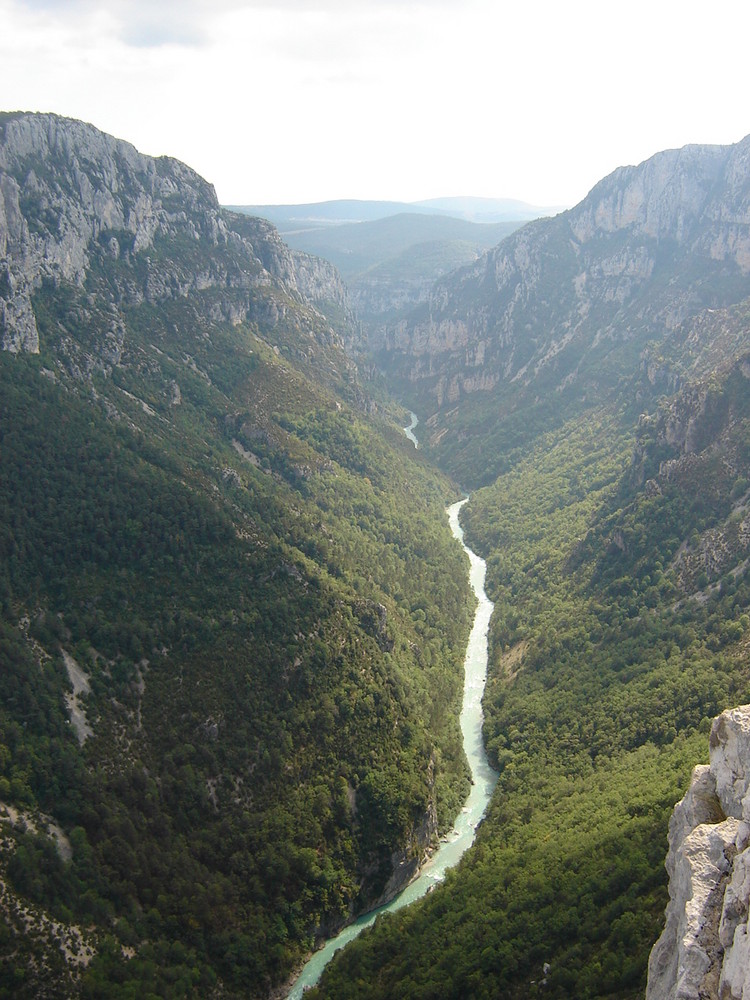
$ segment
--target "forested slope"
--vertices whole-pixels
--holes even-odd
[[[220,210],[211,186],[175,160],[149,158],[90,127],[50,116],[0,114],[0,765],[0,993],[8,997],[262,996],[279,987],[319,935],[396,889],[458,807],[468,784],[456,718],[470,607],[463,558],[450,536],[443,508],[459,489],[426,461],[430,453],[478,488],[464,510],[468,543],[488,559],[487,589],[494,602],[484,735],[500,781],[475,849],[432,895],[376,927],[336,959],[314,995],[336,997],[639,997],[666,900],[667,817],[705,750],[708,721],[726,706],[750,700],[750,375],[747,141],[734,147],[688,147],[611,175],[571,212],[524,229],[476,265],[437,285],[427,308],[382,345],[392,386],[434,406],[419,413],[430,447],[416,452],[367,396],[343,347],[357,340],[344,287],[330,266],[286,248],[269,224]]]
[[[0,388],[0,580],[2,661],[0,707],[0,996],[262,996],[285,979],[319,933],[374,902],[416,863],[457,808],[468,784],[457,722],[463,649],[471,610],[463,556],[450,535],[444,508],[457,489],[424,462],[397,428],[374,416],[340,343],[348,306],[333,271],[286,249],[268,224],[221,212],[210,187],[179,163],[152,160],[91,128],[50,116],[9,115],[1,120],[3,181]]]

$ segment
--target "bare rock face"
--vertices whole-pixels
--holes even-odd
[[[45,282],[85,289],[92,267],[113,275],[113,311],[145,301],[151,304],[215,290],[212,319],[236,324],[248,319],[272,325],[283,317],[289,297],[322,314],[330,304],[344,327],[352,318],[342,281],[332,265],[288,248],[270,224],[248,217],[240,218],[220,209],[213,186],[177,159],[143,156],[132,145],[103,133],[88,124],[48,114],[0,113],[0,350],[39,352],[39,335],[32,297]],[[111,353],[109,331],[101,331],[99,352]],[[283,295],[264,294],[275,286]]]
[[[660,152],[640,165],[620,168],[597,184],[579,205],[555,217],[531,222],[468,266],[438,281],[428,300],[404,321],[392,325],[373,346],[384,364],[411,380],[439,411],[454,404],[458,396],[528,387],[534,393],[577,384],[581,394],[600,384],[608,355],[626,345],[641,347],[664,336],[707,307],[719,308],[739,301],[750,293],[750,137],[733,146],[692,146]],[[454,381],[455,391],[445,395],[442,385],[446,376]]]
[[[665,930],[651,952],[646,1000],[741,1000],[750,996],[750,793],[750,705],[725,711],[713,723],[710,738],[710,765],[696,766],[688,792],[676,807],[670,823],[667,868],[670,878],[670,901],[667,908]]]
[[[4,350],[37,352],[40,346],[30,295],[45,279],[82,284],[89,264],[91,243],[105,232],[125,234],[134,252],[150,247],[159,227],[187,219],[187,214],[219,208],[212,186],[178,161],[141,156],[133,147],[100,132],[91,126],[50,115],[18,114],[0,118],[0,271],[6,279],[0,283],[0,345]]]

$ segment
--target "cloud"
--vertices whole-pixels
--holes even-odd
[[[128,46],[146,48],[173,45],[194,47],[209,44],[216,21],[225,13],[261,11],[315,15],[367,13],[373,15],[438,8],[462,8],[465,0],[350,0],[161,0],[157,4],[152,0],[12,0],[15,6],[42,16],[47,15],[56,20],[87,19],[95,15],[108,18],[114,37]]]
[[[745,39],[750,28],[750,6],[737,4],[731,35],[722,16],[697,17],[698,0],[633,0],[626,11],[591,0],[532,0],[514,5],[477,0],[0,0],[0,91],[5,108],[53,111],[89,121],[151,154],[169,153],[188,163],[214,183],[221,199],[233,203],[311,201],[337,197],[385,197],[406,200],[457,193],[515,197],[539,204],[573,203],[600,177],[622,163],[639,161],[659,149],[691,141],[734,142],[747,132]],[[633,52],[648,71],[633,73]]]
[[[127,19],[119,22],[118,37],[124,44],[137,48],[156,48],[168,45],[195,47],[207,44],[209,40],[209,34],[198,12],[184,11],[180,17],[174,17],[167,4],[167,10],[162,4],[157,7],[147,5],[138,12],[138,16],[134,17],[129,9]]]
[[[134,48],[148,48],[172,45],[192,47],[204,45],[209,41],[212,16],[219,10],[241,6],[238,0],[234,3],[229,0],[215,0],[210,6],[202,0],[166,0],[157,4],[150,0],[15,0],[16,9],[29,11],[43,22],[68,26],[86,24],[96,20],[103,34]]]

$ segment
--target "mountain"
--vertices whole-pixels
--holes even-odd
[[[429,428],[435,452],[467,485],[489,481],[501,470],[500,456],[511,452],[532,421],[540,431],[551,426],[566,406],[605,399],[625,372],[633,371],[650,342],[660,342],[702,311],[730,306],[750,295],[750,190],[748,176],[750,137],[735,146],[691,146],[658,154],[639,166],[621,168],[600,182],[579,205],[555,217],[529,223],[471,264],[437,282],[427,301],[402,320],[374,333],[368,345],[402,397],[409,400]]]
[[[494,246],[517,227],[518,223],[481,224],[444,216],[402,213],[370,222],[351,223],[331,228],[284,234],[288,244],[307,253],[323,258],[333,264],[347,283],[350,290],[369,272],[406,255],[410,251],[414,256],[415,248],[427,244],[466,244],[474,250],[475,257],[482,250]],[[441,269],[437,277],[447,272]]]
[[[474,197],[445,197],[416,202],[417,206],[477,223],[516,222],[527,221],[544,216],[554,215],[563,210],[563,206],[551,207],[533,206],[515,199],[494,199]]]
[[[0,115],[0,746],[0,988],[12,996],[267,996],[277,992],[317,938],[393,892],[458,810],[467,782],[456,717],[469,612],[464,562],[447,530],[443,506],[459,489],[429,462],[436,459],[474,490],[462,513],[467,541],[487,559],[487,591],[493,602],[483,734],[499,783],[473,849],[433,893],[375,926],[336,957],[311,997],[634,999],[645,994],[649,953],[665,927],[668,819],[705,756],[714,716],[750,701],[750,368],[749,146],[690,146],[614,172],[568,213],[530,223],[437,285],[411,315],[360,331],[335,268],[283,244],[270,223],[220,208],[210,185],[175,160],[149,158],[89,126],[46,115]],[[369,338],[390,388],[414,406],[426,434],[416,452],[363,386],[353,360]],[[738,883],[719,944],[743,926],[745,891]],[[676,964],[673,906],[655,965]],[[739,989],[737,950],[724,981]]]
[[[562,417],[554,429],[530,434],[523,451],[496,481],[471,495],[464,526],[471,545],[487,559],[487,591],[494,603],[484,733],[490,759],[501,775],[474,849],[441,888],[419,905],[400,913],[342,952],[327,969],[313,997],[341,997],[383,998],[402,993],[411,997],[598,997],[634,1000],[644,995],[649,954],[663,927],[668,895],[664,864],[672,804],[686,792],[694,766],[704,762],[711,717],[750,698],[750,520],[748,509],[750,474],[750,371],[747,352],[657,401],[641,418],[621,398]],[[725,317],[717,311],[712,331],[702,317],[701,335],[719,337]],[[665,968],[673,961],[669,933],[659,961]],[[629,386],[648,384],[647,371]]]
[[[516,222],[481,224],[444,216],[403,213],[378,220],[285,234],[290,246],[325,259],[334,265],[345,281],[350,300],[360,320],[368,330],[406,314],[428,296],[435,281],[460,266],[473,261],[485,250],[499,242],[520,224]]]
[[[337,273],[323,262],[289,251],[270,224],[235,216],[230,226],[220,209],[213,188],[187,167],[166,157],[154,160],[142,156],[126,143],[108,141],[82,123],[5,114],[0,118],[3,140],[0,163],[3,174],[0,240],[3,265],[0,306],[0,344],[4,350],[37,352],[40,344],[31,295],[45,281],[81,286],[97,261],[123,261],[127,268],[149,249],[157,253],[164,241],[179,239],[187,252],[177,272],[157,276],[158,266],[133,276],[142,287],[126,291],[135,302],[168,300],[228,286],[220,305],[225,320],[235,323],[281,308],[261,291],[271,275],[292,295],[322,309],[346,313],[345,293]],[[222,269],[204,258],[206,246],[223,251]]]
[[[311,203],[284,205],[246,205],[226,206],[237,212],[257,217],[265,218],[272,222],[283,235],[355,223],[369,222],[409,211],[410,206],[406,203],[387,201],[371,201],[350,199]],[[431,214],[428,209],[420,209],[426,214]]]
[[[0,114],[0,734],[0,990],[15,997],[264,996],[280,987],[319,936],[394,892],[454,817],[468,784],[457,718],[470,606],[463,555],[449,533],[444,505],[459,494],[453,484],[429,465],[367,396],[343,344],[353,337],[351,307],[334,268],[286,246],[270,223],[221,209],[211,185],[175,159],[153,159],[88,125],[50,115]]]

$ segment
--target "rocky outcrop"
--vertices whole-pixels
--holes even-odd
[[[334,312],[340,328],[353,318],[340,277],[331,265],[288,248],[270,223],[221,210],[212,186],[187,166],[171,158],[144,156],[128,143],[102,133],[90,125],[48,114],[0,114],[0,348],[13,352],[39,350],[39,331],[32,298],[46,281],[57,287],[63,282],[83,290],[94,268],[108,275],[113,309],[212,292],[211,319],[239,323],[248,319],[271,326],[286,318],[289,299],[313,311],[311,322],[317,337],[333,343],[340,335],[324,317]],[[110,351],[112,329],[101,330],[99,348]],[[107,325],[122,326],[121,316]]]
[[[728,710],[714,720],[710,736],[710,765],[696,766],[688,792],[675,809],[669,828],[669,851],[666,864],[670,880],[665,930],[651,952],[646,1000],[740,1000],[750,994],[750,705]]]
[[[362,885],[356,907],[352,907],[346,922],[350,922],[360,913],[376,909],[390,902],[417,877],[439,842],[439,827],[435,794],[435,755],[430,758],[426,774],[429,791],[429,798],[423,813],[412,822],[402,843],[387,855],[382,852],[373,853],[362,872]]]
[[[736,359],[731,357],[735,344],[722,365],[707,376],[686,384],[677,392],[662,400],[654,413],[641,415],[629,477],[632,484],[638,485],[656,474],[669,477],[680,464],[708,449],[721,453],[735,476],[743,470],[744,460],[738,449],[745,454],[739,427],[750,413],[750,356],[743,350]]]
[[[432,799],[421,822],[413,827],[405,845],[391,854],[390,861],[390,875],[378,898],[367,908],[376,909],[391,901],[418,876],[422,867],[428,859],[438,840],[439,830],[435,803]]]

